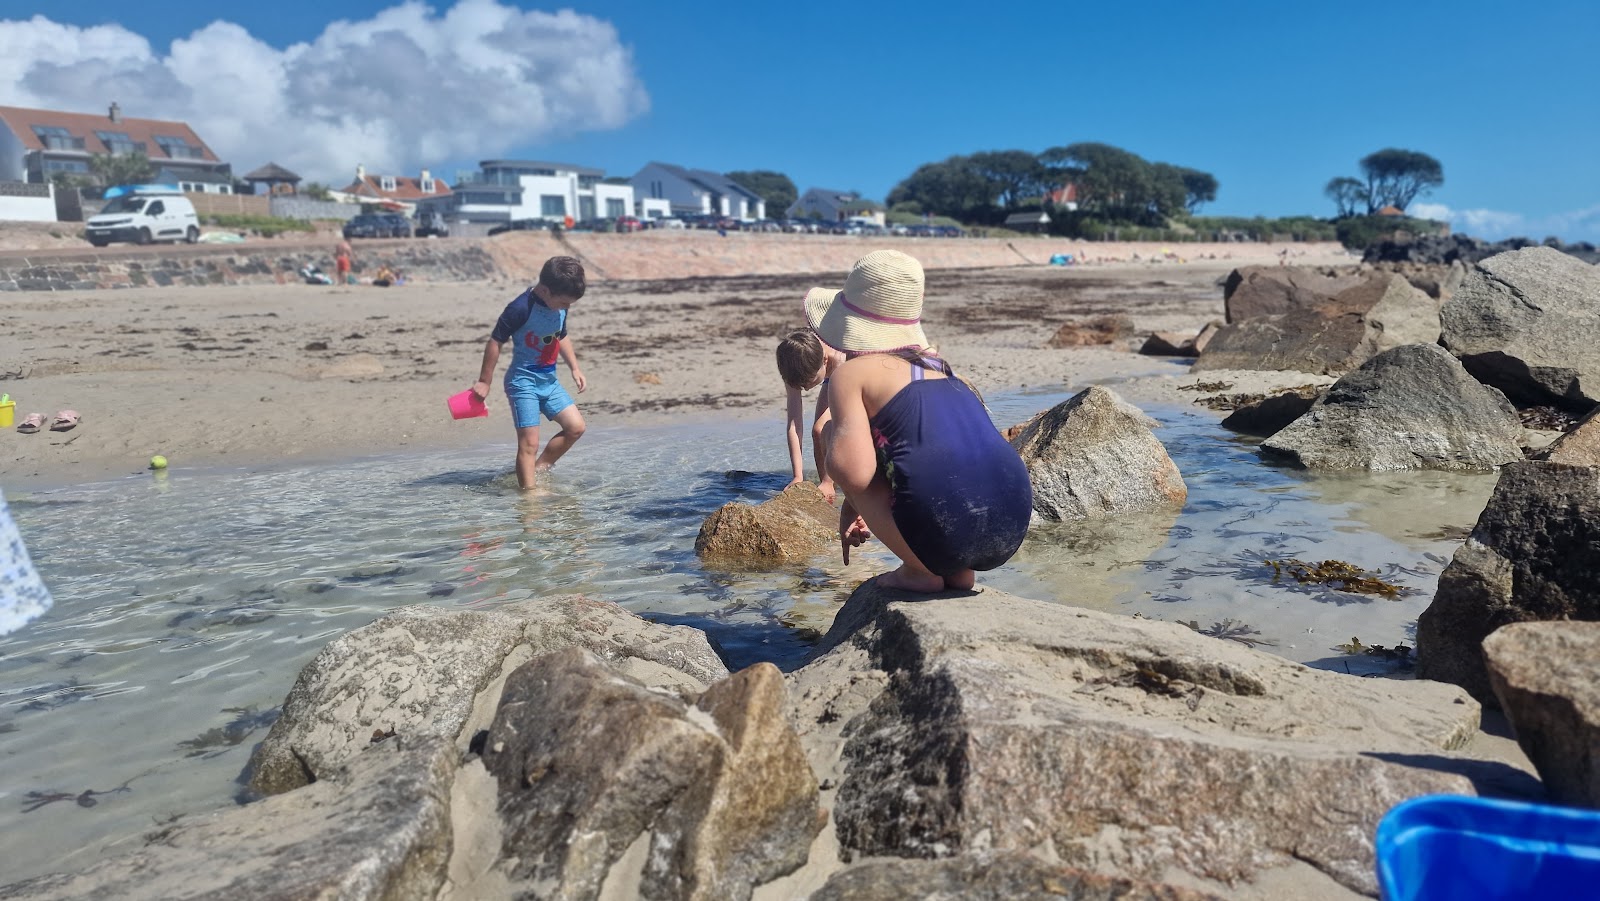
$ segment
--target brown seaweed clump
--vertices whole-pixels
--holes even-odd
[[[1382,580],[1374,573],[1370,573],[1346,561],[1332,560],[1311,563],[1294,558],[1282,560],[1265,560],[1266,564],[1273,568],[1275,581],[1286,573],[1301,584],[1321,584],[1351,593],[1376,595],[1392,599],[1399,598],[1404,586]]]

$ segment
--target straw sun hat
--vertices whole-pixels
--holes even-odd
[[[849,273],[842,291],[820,288],[812,288],[805,297],[806,316],[811,327],[825,344],[843,352],[881,352],[926,347],[928,342],[921,326],[924,280],[923,270],[917,260],[899,251],[882,250],[870,253],[858,261]]]

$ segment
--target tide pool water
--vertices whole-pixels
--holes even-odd
[[[400,455],[312,469],[186,470],[7,496],[32,556],[55,598],[55,607],[21,631],[0,638],[0,882],[67,869],[131,848],[171,816],[223,808],[242,800],[244,767],[300,669],[330,639],[407,603],[472,609],[573,591],[618,602],[640,614],[706,629],[735,668],[762,659],[792,668],[856,583],[893,565],[881,547],[869,544],[847,569],[832,557],[780,572],[728,573],[700,567],[692,546],[703,517],[727,500],[764,500],[787,482],[781,418],[769,421],[622,430],[593,429],[559,468],[547,491],[523,495],[509,474],[511,442],[471,453]],[[980,583],[1019,595],[1173,621],[1320,667],[1395,676],[1394,661],[1335,650],[1355,636],[1369,646],[1406,643],[1438,575],[1493,488],[1494,476],[1433,473],[1318,475],[1264,465],[1250,443],[1219,428],[1215,415],[1180,407],[1151,407],[1191,493],[1182,513],[1040,527],[1009,566],[980,576]],[[1265,560],[1347,560],[1403,587],[1396,599],[1347,593],[1277,575]],[[1006,426],[1066,398],[1065,393],[1013,393],[990,398],[996,421]]]

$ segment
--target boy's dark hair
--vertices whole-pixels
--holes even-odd
[[[776,350],[776,361],[781,378],[787,386],[803,391],[823,366],[824,354],[822,343],[811,329],[797,329],[782,340]]]
[[[551,293],[574,300],[580,299],[586,291],[586,280],[584,268],[578,259],[568,256],[557,256],[550,258],[544,263],[539,276],[539,283],[544,285]]]

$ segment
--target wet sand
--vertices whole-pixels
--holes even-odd
[[[505,445],[509,462],[513,434],[503,393],[492,394],[489,418],[452,422],[443,401],[475,380],[486,336],[502,308],[523,286],[505,279],[496,283],[411,285],[394,288],[279,285],[0,294],[0,312],[10,337],[0,355],[0,387],[17,401],[17,416],[76,409],[83,422],[68,432],[0,430],[0,477],[8,489],[89,481],[141,471],[155,453],[166,456],[173,467],[306,464],[400,450]],[[595,283],[572,312],[571,333],[590,388],[576,399],[593,429],[692,417],[770,417],[781,431],[782,390],[772,363],[773,346],[789,329],[803,325],[799,300],[812,285],[841,285],[844,273]],[[928,273],[927,331],[949,360],[983,391],[1145,376],[1135,394],[1187,403],[1195,396],[1176,392],[1187,366],[1133,353],[1140,338],[1105,347],[1050,349],[1045,343],[1063,321],[1105,313],[1127,313],[1140,330],[1194,331],[1223,312],[1219,282],[1234,262],[934,271]],[[1278,383],[1276,373],[1245,380]]]

